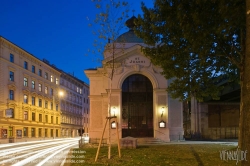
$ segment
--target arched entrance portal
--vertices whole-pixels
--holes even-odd
[[[142,75],[138,74],[135,74],[130,76],[125,79],[122,85],[122,137],[128,137],[126,136],[137,137],[153,137],[153,89],[152,84],[148,78]]]

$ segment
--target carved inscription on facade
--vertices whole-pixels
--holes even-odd
[[[130,58],[126,59],[126,65],[133,65],[138,64],[144,66],[149,66],[150,62],[149,61],[146,57],[140,56],[134,56],[132,57],[128,57]]]
[[[129,63],[132,64],[137,64],[144,63],[145,65],[145,60],[140,59],[140,57],[136,57],[133,59],[131,59]]]

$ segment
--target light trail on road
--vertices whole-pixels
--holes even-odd
[[[6,144],[0,145],[0,164],[5,166],[9,165],[16,166],[35,166],[33,165],[40,166],[44,165],[55,166],[60,166],[67,156],[68,152],[71,148],[75,148],[77,147],[79,138],[72,138],[68,139],[66,138],[64,139],[49,140],[43,141],[37,141],[8,144]]]

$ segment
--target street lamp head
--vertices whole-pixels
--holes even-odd
[[[59,95],[61,98],[64,94],[63,93],[63,91],[59,91]]]

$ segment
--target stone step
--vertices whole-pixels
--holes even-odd
[[[137,144],[140,145],[146,144],[150,145],[159,144],[165,144],[167,143],[159,139],[155,138],[137,138]]]

